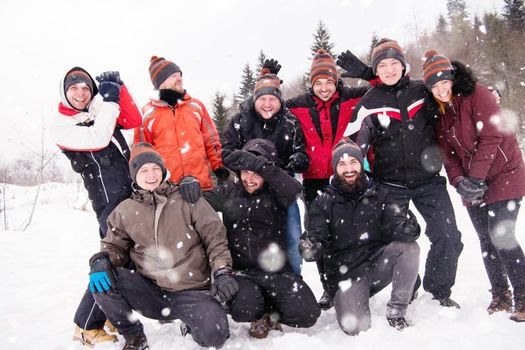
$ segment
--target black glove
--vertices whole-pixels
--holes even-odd
[[[97,76],[96,79],[100,84],[104,81],[112,82],[116,83],[120,85],[123,85],[123,81],[120,79],[120,75],[118,71],[106,71]]]
[[[323,254],[322,253],[322,246],[320,242],[315,242],[315,243],[311,241],[307,238],[301,239],[298,248],[301,255],[307,262],[311,262],[319,260]]]
[[[89,286],[92,293],[102,292],[106,292],[111,289],[115,291],[116,289],[116,270],[110,260],[108,253],[104,252],[99,252],[92,256],[89,262],[90,268],[90,281]]]
[[[103,98],[103,101],[108,102],[114,102],[118,103],[119,102],[120,94],[120,88],[121,86],[117,83],[108,81],[104,81],[102,82],[101,82],[98,89],[100,94]]]
[[[217,179],[218,185],[220,185],[228,181],[230,173],[226,168],[222,167],[215,170],[214,169],[214,173]]]
[[[199,181],[195,177],[191,176],[186,176],[181,179],[178,186],[183,199],[187,202],[191,203],[195,203],[202,196],[202,192],[201,187]]]
[[[225,302],[229,300],[239,291],[239,287],[238,283],[232,275],[231,269],[227,268],[221,268],[214,273],[214,279],[211,288],[210,292],[212,296],[217,296],[220,302]]]
[[[287,164],[285,167],[286,169],[295,172],[301,172],[305,171],[308,165],[309,160],[307,155],[303,153],[298,152],[291,155]]]
[[[224,159],[224,163],[233,171],[237,171],[246,170],[257,172],[259,174],[267,162],[263,157],[259,157],[253,153],[243,150],[235,150]]]
[[[277,75],[281,68],[281,66],[278,62],[277,60],[271,59],[266,59],[263,64],[262,68],[266,68],[269,69],[270,73]]]
[[[461,196],[464,201],[470,203],[474,204],[479,203],[484,195],[488,188],[485,181],[470,177],[465,177],[458,182],[457,187],[457,191]]]
[[[408,217],[405,223],[403,230],[403,241],[415,241],[419,236],[421,231],[420,226],[414,213],[410,210],[408,210]]]
[[[354,55],[348,50],[346,52],[342,52],[338,57],[336,62],[338,66],[346,70],[346,72],[340,75],[341,77],[348,78],[360,78],[364,80],[371,80],[375,78],[372,68],[364,63],[358,58]]]

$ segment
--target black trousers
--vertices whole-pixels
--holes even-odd
[[[211,296],[208,290],[189,290],[174,292],[162,290],[150,280],[139,274],[123,268],[117,268],[118,276],[116,284],[116,292],[98,293],[93,294],[97,303],[112,323],[126,339],[144,331],[140,320],[130,318],[133,309],[146,317],[159,320],[170,320],[179,319],[187,325],[194,340],[201,346],[221,348],[229,336],[229,327],[226,312],[219,302]]]
[[[412,189],[385,184],[380,184],[388,189],[390,198],[399,205],[402,211],[407,209],[411,200],[418,211],[422,216],[426,224],[425,234],[429,238],[431,245],[426,259],[423,283],[424,289],[438,299],[449,297],[451,293],[451,289],[455,282],[458,260],[463,247],[461,240],[461,234],[457,227],[453,207],[446,186],[445,177],[437,176],[429,182]]]
[[[235,277],[239,284],[239,291],[228,304],[231,316],[236,322],[250,322],[261,318],[265,313],[274,312],[279,315],[279,322],[292,327],[308,328],[314,325],[320,315],[320,310],[313,293],[309,287],[302,279],[302,277],[291,273],[257,273],[237,273]]]
[[[515,229],[516,221],[520,207],[521,198],[513,200],[502,201],[480,207],[476,206],[467,208],[469,215],[479,237],[481,250],[485,267],[491,286],[493,292],[498,293],[505,291],[509,288],[508,279],[510,281],[514,290],[514,294],[520,295],[525,293],[525,257],[522,249],[515,236]]]
[[[74,316],[74,323],[83,329],[98,329],[102,328],[106,320],[106,316],[97,305],[88,287],[87,288],[78,306]],[[99,234],[101,239],[105,238],[107,231],[107,219],[109,215],[113,210],[124,198],[120,198],[115,202],[111,202],[104,205],[97,206],[95,210],[96,215],[99,226]]]

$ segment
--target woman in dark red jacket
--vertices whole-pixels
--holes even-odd
[[[479,237],[485,266],[491,285],[492,301],[488,308],[489,313],[500,311],[511,311],[512,303],[508,280],[512,284],[514,295],[514,311],[510,318],[518,322],[525,322],[525,256],[515,236],[515,226],[522,198],[525,194],[525,167],[517,139],[514,132],[510,132],[506,121],[500,113],[498,103],[488,88],[477,83],[470,69],[458,61],[451,62],[433,49],[424,54],[427,59],[423,66],[424,81],[427,87],[431,90],[439,109],[439,119],[435,127],[435,135],[442,152],[443,160],[450,182],[460,194]]]

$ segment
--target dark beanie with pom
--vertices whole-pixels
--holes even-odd
[[[152,56],[150,60],[150,65],[149,69],[150,77],[155,89],[159,89],[160,85],[168,78],[173,74],[178,72],[182,73],[181,69],[173,62],[169,61],[162,57]]]
[[[363,168],[364,164],[364,158],[360,147],[356,143],[349,139],[344,138],[334,146],[332,153],[332,166],[335,173],[336,171],[337,165],[340,159],[344,159],[346,157],[353,157],[357,159],[360,163]]]
[[[438,82],[444,80],[454,80],[454,69],[449,59],[441,54],[435,49],[432,49],[425,52],[425,61],[423,65],[423,79],[425,84],[428,89],[430,89]]]

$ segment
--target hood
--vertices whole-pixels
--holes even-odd
[[[473,74],[472,70],[462,63],[458,61],[451,61],[451,63],[454,68],[454,81],[452,89],[453,96],[462,95],[467,96],[473,93],[476,85],[477,80]]]
[[[277,155],[277,151],[274,144],[272,142],[265,139],[252,139],[245,143],[242,149],[244,150],[265,158],[269,161],[278,164],[279,160]]]
[[[76,110],[69,102],[67,99],[66,95],[65,86],[65,79],[68,74],[72,71],[75,70],[79,70],[84,72],[88,75],[92,82],[93,87],[93,91],[91,100],[87,107],[91,104],[94,99],[94,97],[98,94],[98,90],[97,85],[95,81],[92,77],[87,71],[80,67],[74,67],[69,70],[64,75],[60,81],[59,90],[60,95],[62,104],[67,107],[71,109]]]

